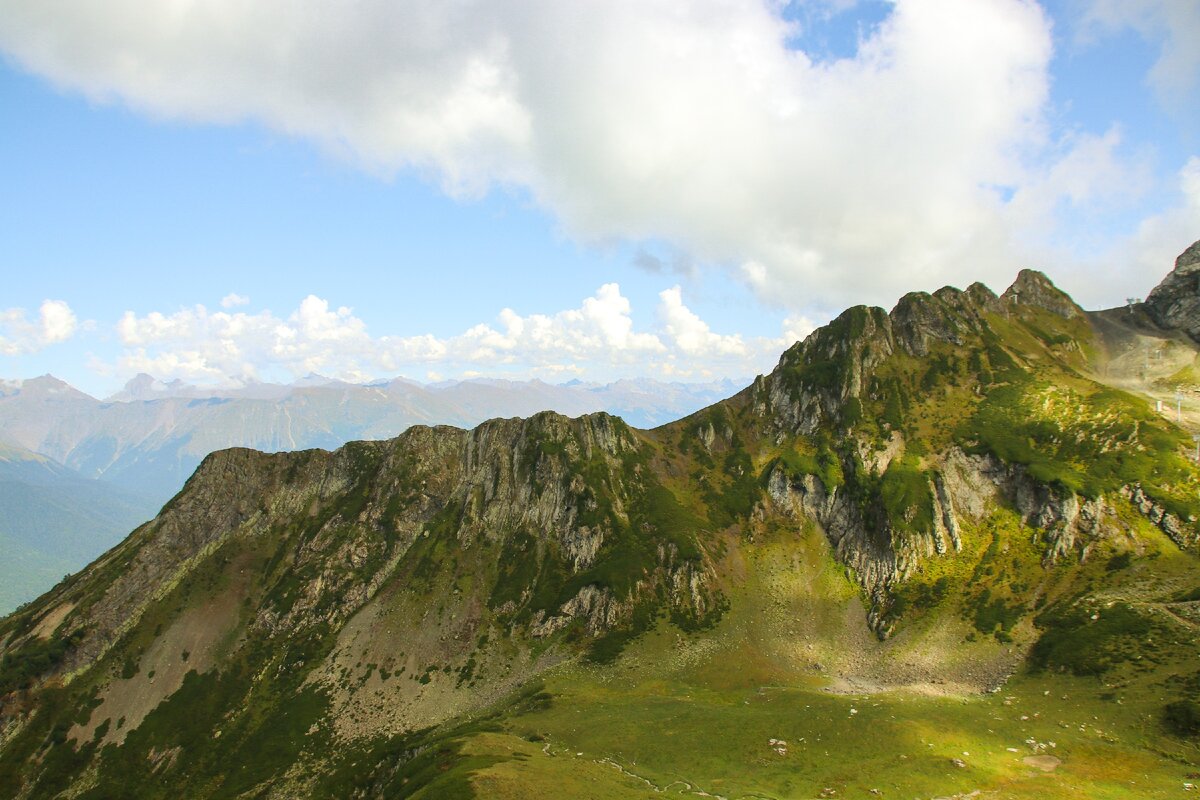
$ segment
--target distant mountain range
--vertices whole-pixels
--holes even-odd
[[[490,418],[528,416],[547,409],[572,417],[605,410],[641,427],[656,427],[718,401],[750,382],[669,383],[643,379],[600,384],[575,381],[557,386],[540,381],[481,379],[424,385],[401,378],[358,385],[313,374],[290,384],[250,383],[234,388],[204,388],[177,381],[166,383],[141,373],[108,399],[97,399],[50,375],[26,380],[0,380],[0,553],[0,613],[5,613],[93,559],[139,523],[152,518],[210,452],[238,446],[270,451],[336,448],[351,440],[391,438],[415,424],[445,424],[468,428]]]

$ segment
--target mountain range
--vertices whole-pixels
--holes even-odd
[[[904,296],[892,310],[855,306],[783,353],[776,368],[732,396],[657,429],[641,430],[606,412],[489,420],[473,428],[415,425],[393,439],[272,455],[239,447],[209,454],[162,512],[81,571],[0,623],[0,783],[18,797],[650,798],[664,794],[730,798],[951,797],[1174,797],[1195,785],[1200,764],[1200,478],[1188,407],[1200,348],[1200,242],[1141,304],[1087,313],[1039,272],[1026,270],[999,296],[981,284]]]
[[[449,381],[427,386],[402,379],[358,385],[311,374],[289,386],[260,382],[219,389],[193,386],[177,380],[166,384],[144,374],[131,379],[122,390],[102,402],[49,375],[22,381],[0,381],[0,513],[0,587],[0,614],[32,598],[118,542],[134,526],[150,518],[176,492],[209,452],[238,445],[272,451],[337,447],[354,439],[387,439],[415,424],[475,425],[488,418],[522,416],[549,409],[573,416],[604,410],[648,426],[675,419],[711,403],[744,385],[736,382],[668,383],[642,379],[602,384],[496,380]]]

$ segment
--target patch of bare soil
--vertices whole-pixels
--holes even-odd
[[[57,606],[45,614],[37,624],[33,632],[36,637],[45,640],[49,640],[53,634],[69,614],[75,607],[74,603],[68,602]]]
[[[205,673],[216,663],[219,648],[233,632],[238,622],[241,592],[231,589],[218,593],[204,603],[185,609],[142,655],[137,664],[137,673],[129,678],[116,677],[102,689],[99,696],[101,703],[93,712],[87,724],[75,726],[69,735],[77,741],[90,741],[96,728],[109,719],[110,725],[102,743],[121,743],[130,730],[134,730],[158,704],[178,690],[189,670]],[[235,563],[231,569],[236,577],[239,565]]]

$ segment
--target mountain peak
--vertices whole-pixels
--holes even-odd
[[[181,395],[194,388],[178,379],[165,383],[146,373],[139,373],[125,383],[123,389],[107,398],[107,402],[127,402],[149,400]]]
[[[38,377],[21,381],[18,392],[43,397],[62,397],[84,399],[93,399],[87,395],[59,378],[48,373]]]
[[[1200,240],[1198,240],[1177,257],[1175,264],[1175,272],[1180,273],[1191,273],[1200,270]]]
[[[1144,304],[1146,312],[1160,327],[1186,332],[1193,340],[1200,341],[1200,282],[1195,274],[1200,271],[1200,241],[1196,241],[1175,260],[1175,268],[1151,291]]]
[[[1068,319],[1082,315],[1082,310],[1067,294],[1058,289],[1044,273],[1030,269],[1022,269],[1013,283],[1001,296],[1001,300],[1011,304],[1017,304],[1041,308]]]

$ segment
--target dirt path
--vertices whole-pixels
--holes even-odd
[[[1130,604],[1132,605],[1150,609],[1160,611],[1176,622],[1193,631],[1200,630],[1200,624],[1174,611],[1169,603],[1141,602],[1135,602]]]

